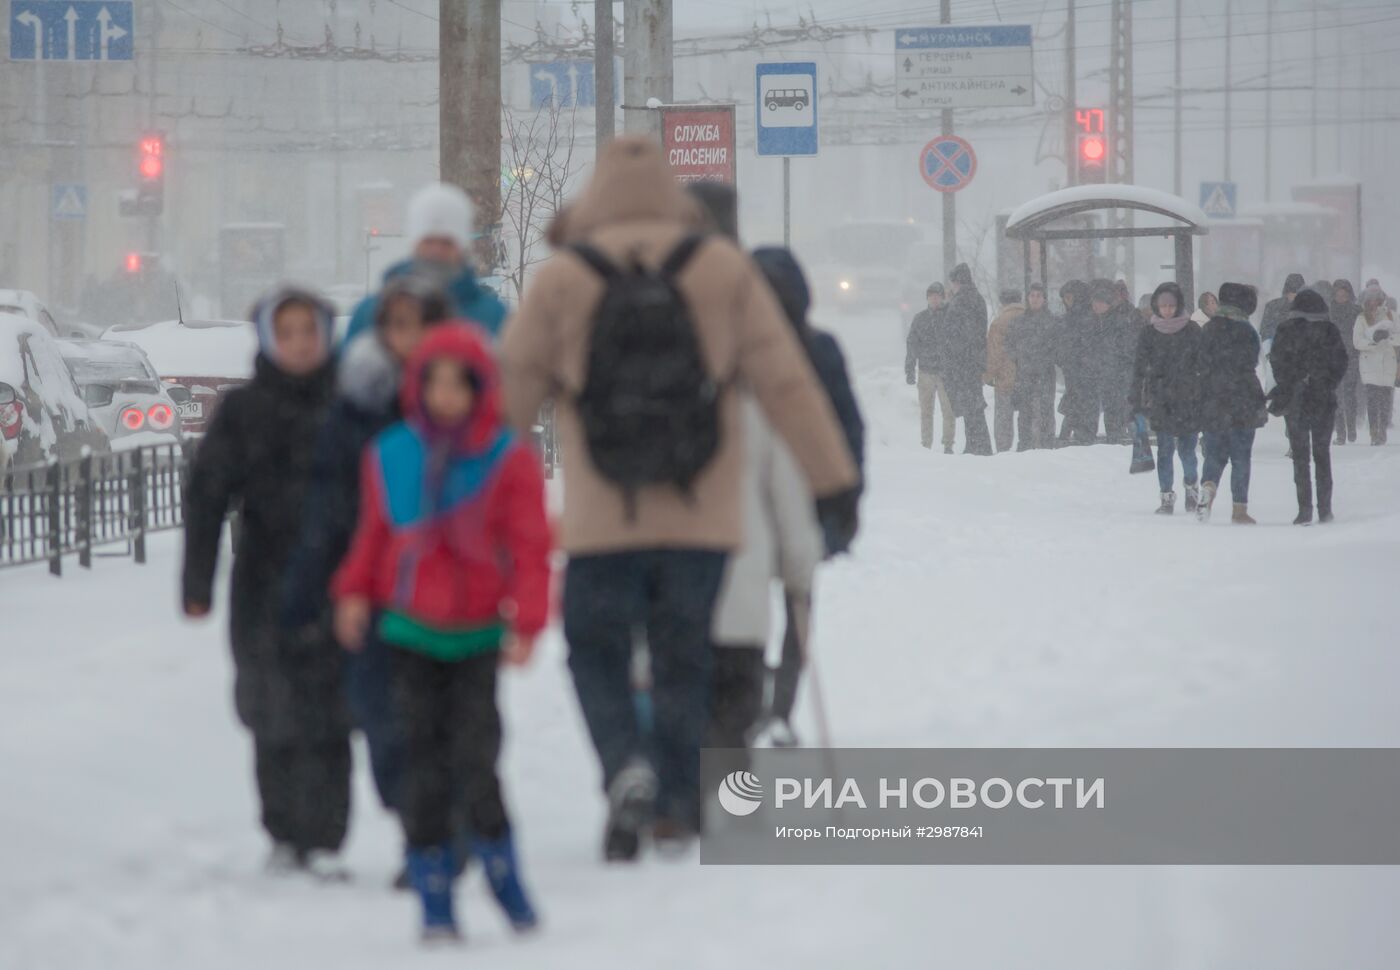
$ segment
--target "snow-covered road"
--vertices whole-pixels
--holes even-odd
[[[597,860],[601,807],[595,769],[555,634],[529,670],[506,678],[506,784],[546,928],[533,940],[512,940],[476,876],[462,894],[468,949],[422,955],[413,944],[415,902],[386,890],[400,842],[360,771],[348,858],[357,879],[338,888],[262,876],[264,845],[256,824],[249,743],[232,715],[223,621],[190,626],[175,615],[176,539],[155,540],[147,567],[108,558],[54,581],[38,566],[0,573],[0,969],[11,970],[214,968],[373,968],[458,965],[541,968],[934,966],[1123,968],[1394,967],[1400,941],[1393,919],[1400,874],[1386,869],[909,868],[701,868],[693,858],[607,869]],[[846,746],[1400,745],[1395,558],[1400,542],[1400,447],[1337,449],[1337,524],[1294,529],[1291,476],[1278,426],[1266,430],[1256,450],[1252,529],[1155,517],[1155,476],[1128,477],[1126,449],[1105,447],[971,459],[918,448],[916,403],[897,366],[897,328],[845,331],[871,427],[870,487],[857,554],[828,568],[820,580],[815,648],[837,743]]]

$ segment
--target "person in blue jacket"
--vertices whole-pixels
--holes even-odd
[[[382,277],[385,284],[414,272],[435,276],[454,302],[449,315],[471,320],[495,337],[501,331],[508,309],[495,292],[479,280],[468,261],[475,215],[473,205],[461,189],[447,183],[432,183],[419,190],[410,200],[406,215],[406,234],[413,248],[411,257],[390,267]],[[381,294],[375,293],[364,298],[354,310],[344,342],[347,347],[359,334],[374,329]]]

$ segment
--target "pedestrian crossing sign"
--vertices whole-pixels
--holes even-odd
[[[1200,186],[1200,205],[1206,216],[1214,218],[1233,218],[1236,212],[1237,184],[1233,182],[1202,182]]]
[[[54,184],[51,191],[51,215],[54,220],[85,220],[87,211],[87,187],[81,184]]]

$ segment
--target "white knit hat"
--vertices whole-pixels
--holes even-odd
[[[409,201],[406,220],[407,237],[411,246],[415,246],[425,238],[444,237],[452,240],[463,250],[467,249],[473,231],[475,214],[471,201],[459,187],[445,183],[432,183],[418,190]]]

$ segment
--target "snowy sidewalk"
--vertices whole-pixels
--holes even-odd
[[[594,765],[555,633],[529,670],[506,677],[506,785],[545,925],[536,939],[513,940],[476,874],[461,893],[468,944],[461,952],[422,954],[414,947],[415,901],[384,888],[396,865],[400,836],[374,800],[361,760],[348,860],[357,879],[341,888],[264,877],[248,740],[234,722],[224,620],[191,626],[176,616],[177,537],[154,540],[149,566],[108,558],[54,581],[39,567],[0,572],[0,969],[15,970],[211,968],[594,967],[1390,967],[1400,934],[1390,926],[1400,875],[1387,870],[1301,869],[699,868],[694,859],[607,869],[598,859],[601,807]],[[1336,449],[1337,525],[1294,529],[1291,473],[1277,425],[1261,435],[1254,466],[1253,529],[1154,516],[1156,476],[1127,476],[1128,449],[1104,447],[975,459],[920,450],[913,393],[895,368],[865,365],[855,353],[871,432],[871,486],[856,554],[825,570],[820,582],[815,646],[838,744],[849,746],[1398,745],[1395,554],[1400,545],[1400,447]]]

